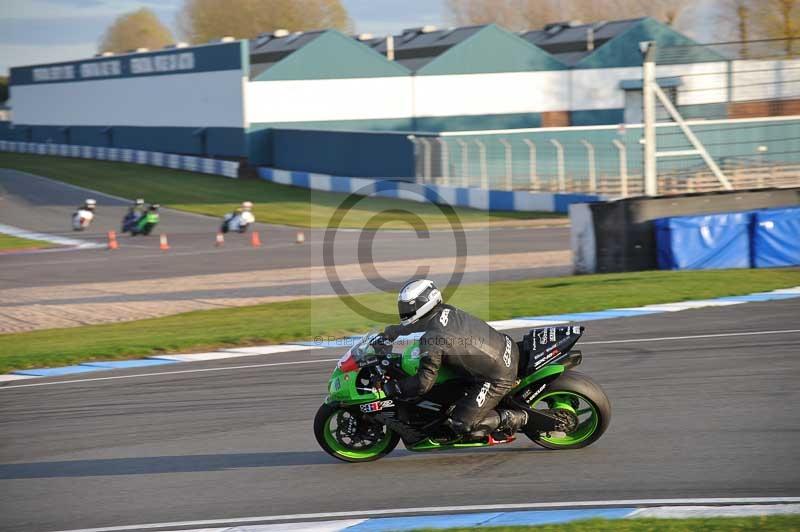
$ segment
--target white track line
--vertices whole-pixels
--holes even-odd
[[[410,514],[419,514],[490,511],[540,509],[575,508],[593,508],[682,505],[747,504],[787,504],[800,502],[800,497],[748,497],[744,498],[697,498],[584,501],[508,504],[473,505],[384,509],[376,510],[316,513],[206,520],[158,523],[68,530],[58,532],[114,532],[130,530],[144,530],[169,527],[202,526],[208,525],[305,520],[332,518],[346,518]]]
[[[36,232],[27,230],[4,224],[0,224],[0,233],[7,234],[16,237],[32,240],[43,241],[67,246],[71,246],[80,249],[96,249],[104,246],[84,240],[63,237],[50,234]]]
[[[117,379],[125,379],[141,377],[160,376],[179,374],[220,371],[279,366],[308,364],[326,362],[334,362],[339,360],[339,358],[325,359],[272,363],[222,367],[172,371],[130,375],[126,375],[62,381],[37,383],[0,387],[0,391],[24,387],[53,385],[79,383],[110,380]]]
[[[118,379],[122,379],[192,373],[233,370],[255,368],[294,365],[298,365],[337,361],[338,357],[333,359],[324,359],[258,364],[182,370],[140,374],[92,378],[61,381],[0,386],[0,391],[35,386],[46,386]],[[727,333],[687,336],[616,340],[589,342],[584,342],[579,345],[590,345],[662,341],[675,340],[689,340],[699,338],[732,337],[751,335],[798,333],[800,329],[779,330]],[[310,350],[319,348],[312,346],[306,346]]]
[[[648,342],[694,339],[701,338],[730,337],[756,335],[798,333],[800,329],[793,329],[791,330],[782,330],[762,331],[731,333],[726,333],[699,335],[651,338],[633,339],[613,340],[605,341],[583,342],[579,345],[591,345],[610,344],[625,343]]]

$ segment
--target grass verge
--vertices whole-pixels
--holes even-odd
[[[201,351],[215,348],[280,342],[357,333],[381,324],[353,313],[338,297],[297,300],[244,307],[191,312],[167,317],[128,322],[0,335],[0,372],[25,368],[58,366],[92,360],[122,359],[167,352]],[[688,271],[682,272],[662,271],[552,278],[460,286],[448,301],[487,320],[493,320],[524,316],[586,311],[744,294],[800,285],[800,268],[766,270]],[[372,309],[391,313],[395,307],[396,295],[379,293],[352,297]]]
[[[472,532],[476,531],[495,532],[698,532],[745,532],[749,531],[778,532],[800,531],[800,515],[776,515],[733,518],[648,519],[643,518],[619,520],[592,519],[563,524],[526,526],[436,529],[438,532]],[[433,532],[433,530],[422,529],[417,532]]]
[[[36,249],[53,247],[53,244],[44,241],[21,238],[0,233],[0,251],[30,249]]]
[[[125,198],[142,198],[178,209],[207,215],[220,216],[235,209],[245,200],[254,201],[256,218],[262,222],[304,227],[325,227],[347,195],[338,193],[320,192],[251,179],[234,180],[223,177],[134,164],[12,153],[0,153],[0,167],[19,170]],[[392,209],[392,220],[382,227],[406,229],[423,225],[429,228],[449,227],[449,219],[436,205],[394,199],[366,198],[358,203],[343,219],[341,226],[351,228],[378,228],[385,218],[375,216]],[[565,217],[554,213],[520,212],[488,212],[471,209],[457,208],[456,213],[462,225],[481,226],[499,222],[506,223],[513,220]]]

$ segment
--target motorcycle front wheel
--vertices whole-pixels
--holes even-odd
[[[400,437],[382,424],[371,422],[358,414],[348,410],[324,404],[319,408],[314,421],[314,433],[319,444],[325,452],[340,460],[353,463],[374,461],[390,453],[398,444]]]
[[[585,447],[597,441],[608,427],[611,416],[611,403],[602,388],[587,376],[576,371],[568,371],[549,384],[543,394],[535,398],[530,407],[537,410],[545,410],[564,420],[562,430],[549,432],[527,431],[526,435],[537,444],[549,449],[575,449]]]

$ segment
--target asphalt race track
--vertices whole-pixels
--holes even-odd
[[[307,245],[295,245],[296,228],[256,223],[264,246],[258,248],[250,247],[249,235],[227,235],[225,245],[218,248],[213,245],[220,219],[162,208],[161,222],[154,232],[167,234],[171,250],[165,253],[158,250],[158,236],[142,237],[119,236],[120,249],[112,253],[103,249],[48,253],[10,253],[0,256],[3,266],[0,276],[0,287],[46,286],[65,283],[123,281],[306,266],[321,265],[323,230],[305,230]],[[24,229],[81,239],[105,244],[107,230],[119,231],[119,224],[131,202],[22,172],[0,168],[0,223]],[[344,230],[336,234],[336,265],[359,263],[359,240],[373,232],[372,257],[375,262],[455,256],[456,248],[452,230],[435,230],[421,237],[412,231],[370,231]],[[467,252],[471,256],[534,252],[567,252],[569,248],[569,227],[503,227],[488,229],[465,229]],[[571,268],[563,263],[553,267],[540,267],[535,264],[523,264],[491,279],[516,279],[526,277],[570,274]],[[69,224],[73,212],[88,196],[98,200],[97,219],[86,232],[72,232]]]
[[[311,430],[313,417],[325,393],[327,378],[341,350],[323,350],[114,372],[4,385],[0,390],[0,530],[40,532],[80,528],[301,513],[470,504],[687,497],[800,496],[800,455],[798,445],[800,389],[798,300],[710,308],[590,323],[581,343],[585,363],[579,368],[604,386],[612,400],[614,416],[608,433],[591,448],[569,452],[544,451],[521,439],[510,446],[466,452],[413,454],[399,448],[385,459],[369,464],[340,464],[318,448]]]

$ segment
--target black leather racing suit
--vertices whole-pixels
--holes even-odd
[[[513,386],[517,376],[519,353],[516,343],[508,336],[497,331],[482,320],[452,306],[443,304],[417,323],[407,327],[396,325],[387,327],[384,333],[388,339],[394,340],[397,336],[425,331],[420,340],[420,361],[418,373],[398,382],[403,397],[416,397],[426,394],[435,383],[440,367],[444,365],[467,377],[470,383],[465,396],[457,402],[450,416],[453,428],[458,433],[488,434],[497,429],[501,422],[501,415],[494,410],[498,403]]]

